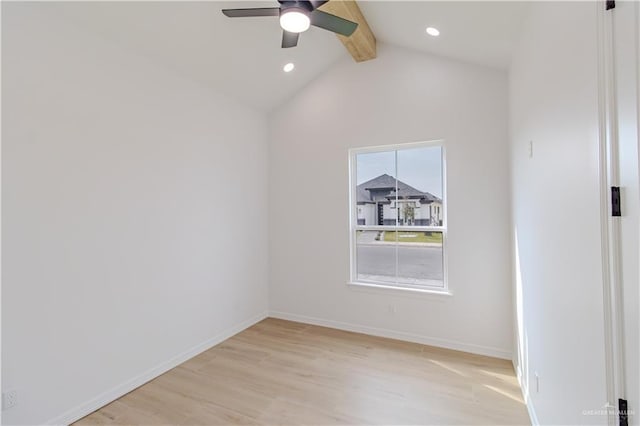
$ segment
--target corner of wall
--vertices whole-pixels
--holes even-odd
[[[239,323],[221,332],[201,343],[187,350],[125,382],[100,394],[56,417],[44,423],[48,425],[53,425],[70,424],[77,421],[161,375],[203,352],[208,350],[222,342],[267,318],[268,313],[264,312]]]

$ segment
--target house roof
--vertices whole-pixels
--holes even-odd
[[[396,179],[388,174],[383,174],[358,186],[366,190],[375,189],[388,189],[396,187]]]
[[[357,193],[357,202],[359,203],[374,202],[371,198],[370,193],[366,190],[360,185],[356,187]]]
[[[428,203],[436,201],[439,202],[441,199],[428,192],[421,191],[387,174],[382,175],[358,185],[356,189],[357,203],[373,203],[370,190],[389,189],[389,193],[384,197],[390,200],[397,198],[409,198],[420,199],[421,202]],[[396,191],[396,184],[397,186],[397,194]]]

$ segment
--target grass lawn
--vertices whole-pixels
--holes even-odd
[[[420,232],[402,231],[398,233],[398,242],[406,242],[413,243],[411,242],[424,243],[442,243],[442,233],[436,232]],[[385,231],[384,234],[384,241],[389,242],[396,242],[396,231]]]

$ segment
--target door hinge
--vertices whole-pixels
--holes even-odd
[[[615,8],[615,0],[606,0],[606,10],[610,10]]]
[[[628,415],[627,400],[623,399],[619,399],[619,405],[618,409],[619,417],[619,425],[622,426],[628,426]]]
[[[612,216],[617,217],[621,216],[621,205],[620,192],[620,188],[612,185],[611,190],[611,200],[612,208],[611,212]]]

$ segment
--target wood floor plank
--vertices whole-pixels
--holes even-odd
[[[224,425],[235,424],[258,425],[432,424],[471,425],[529,425],[528,416],[512,366],[508,361],[395,340],[276,319],[269,318],[204,352],[77,422],[76,425]]]

